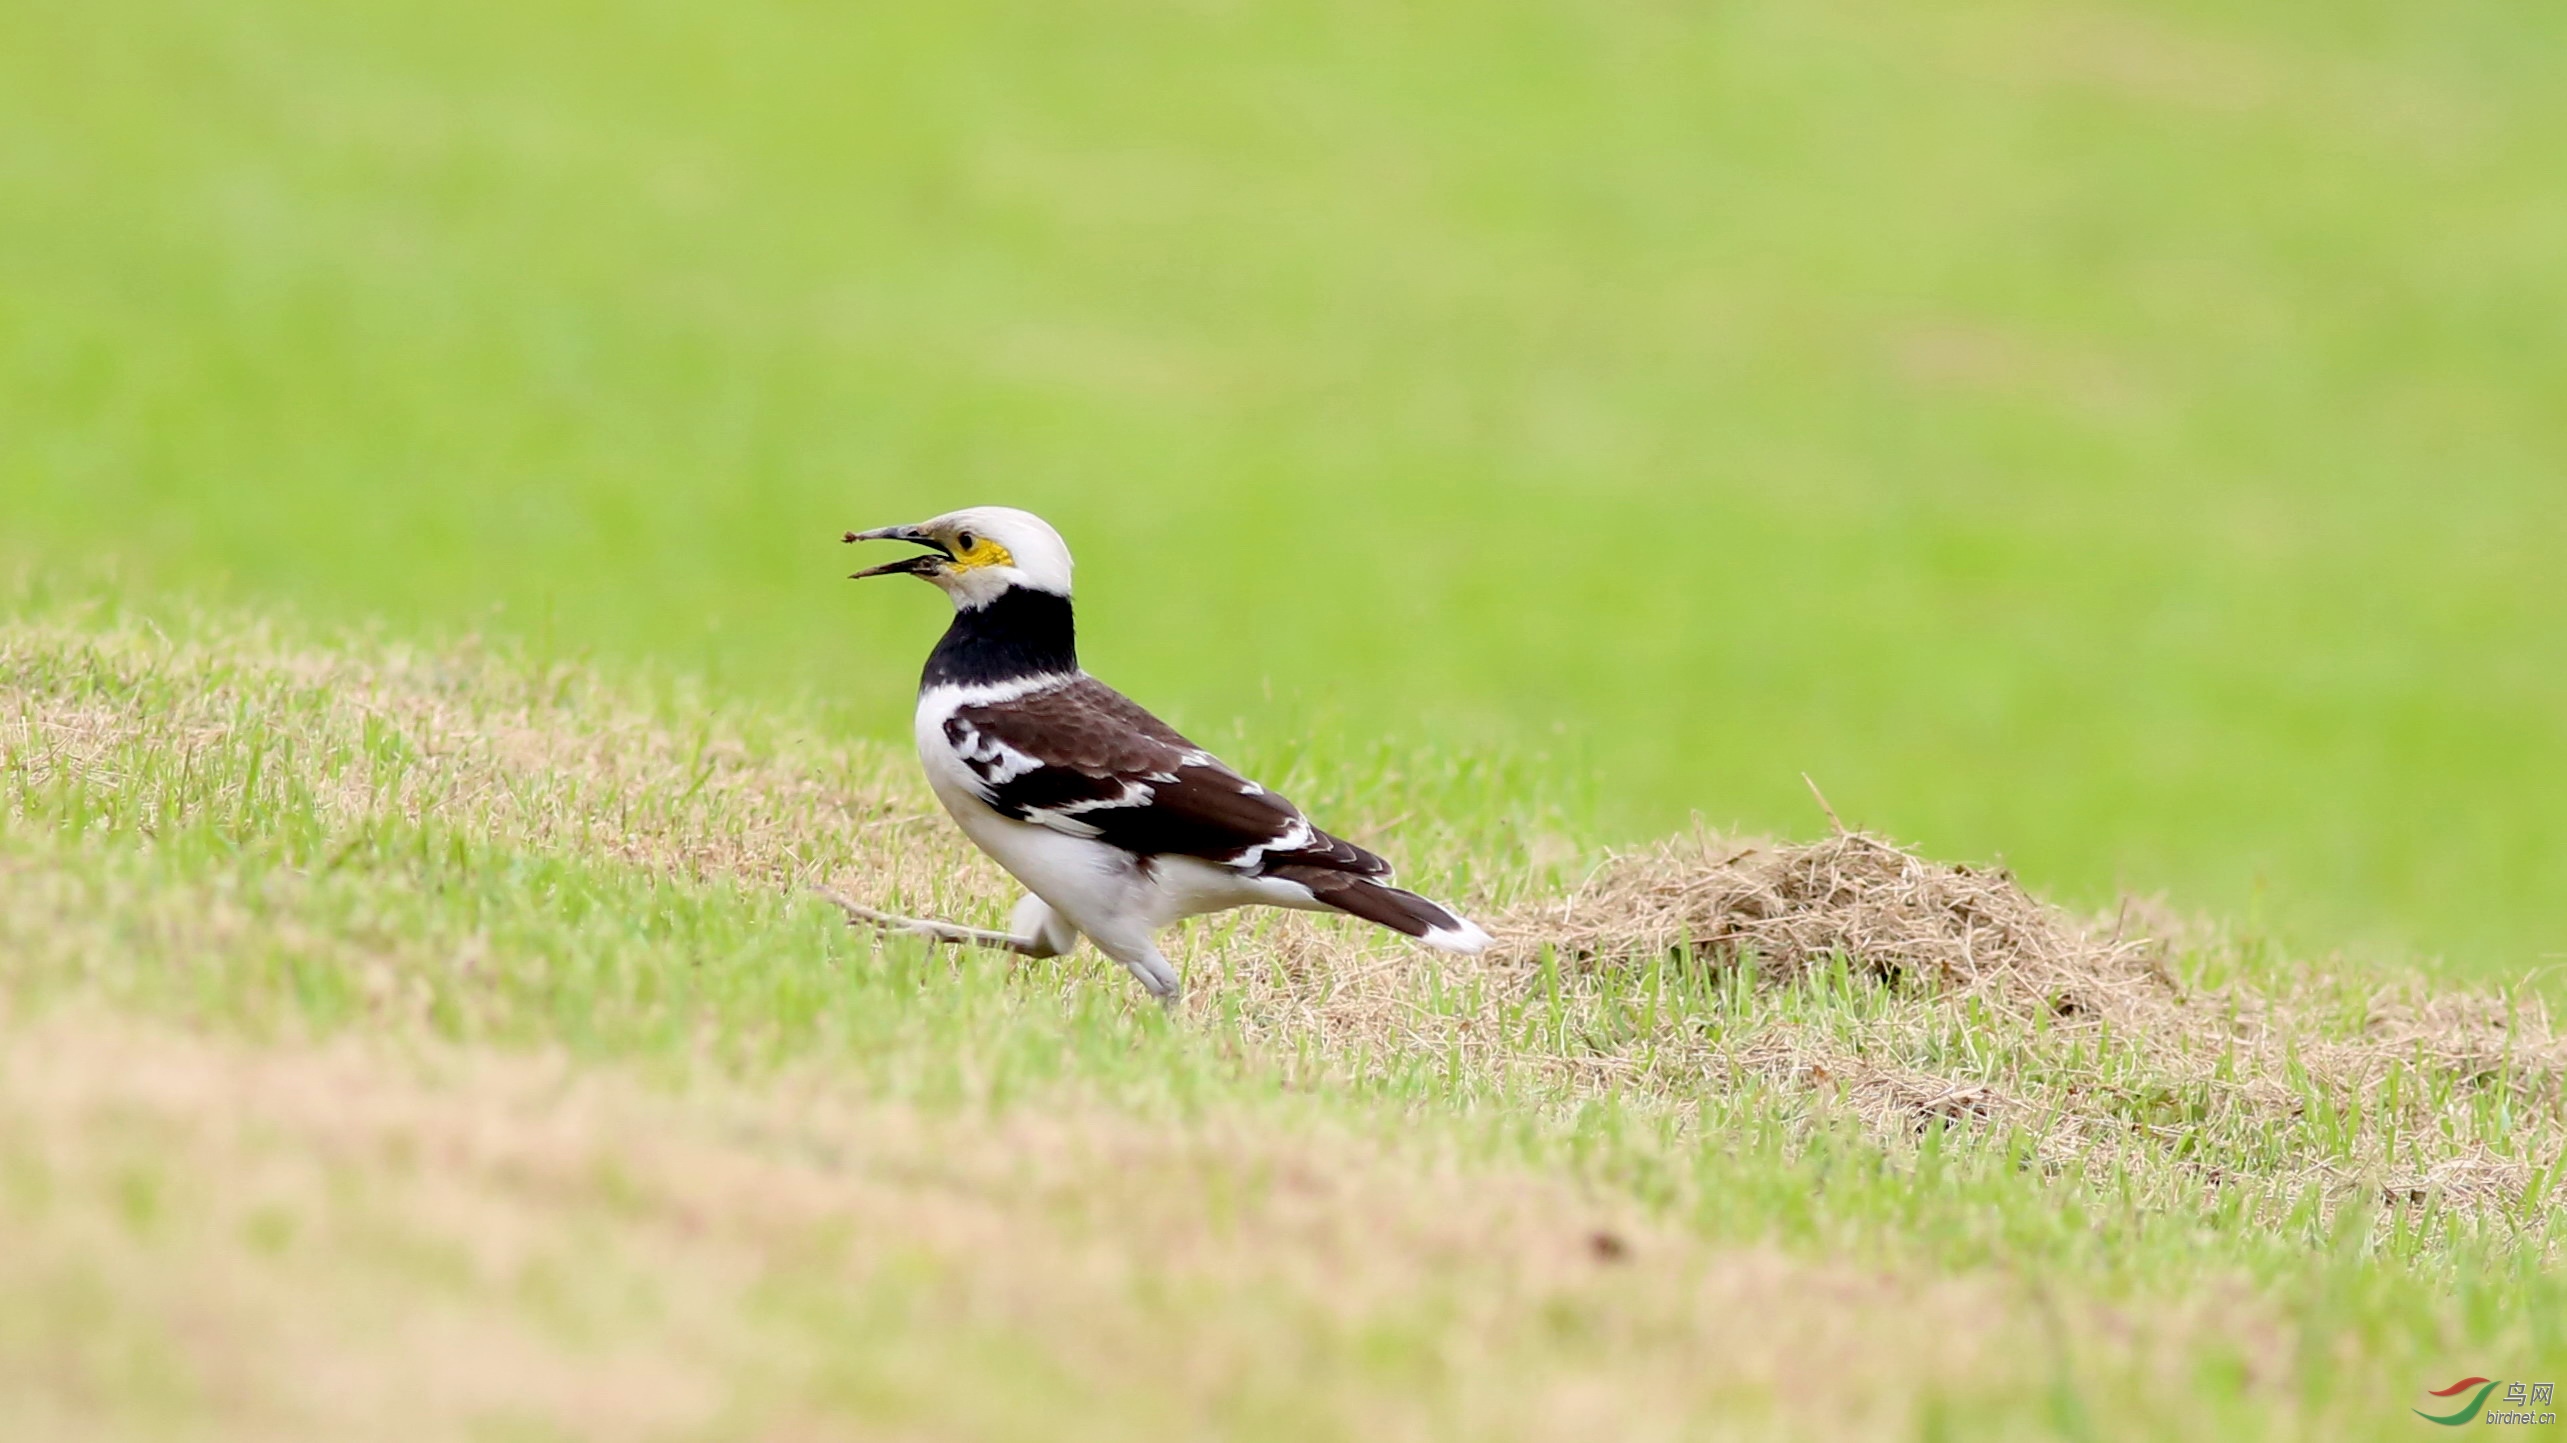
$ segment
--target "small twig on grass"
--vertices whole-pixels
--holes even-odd
[[[1803,779],[1816,802],[1829,821],[1834,832],[1840,836],[1847,835],[1849,831],[1812,777],[1804,771]]]
[[[850,926],[869,925],[892,934],[918,937],[932,942],[989,947],[1031,956],[1043,956],[1032,940],[1006,933],[967,927],[940,921],[907,917],[864,906],[826,888],[814,888],[814,893],[839,907],[847,916]]]

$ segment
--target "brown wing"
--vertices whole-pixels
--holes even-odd
[[[1256,875],[1286,863],[1381,878],[1390,874],[1384,859],[1314,828],[1291,802],[1240,776],[1144,709],[1095,679],[1081,676],[1066,684],[1003,702],[959,707],[944,725],[945,738],[979,782],[983,798],[1004,815],[1106,842],[1143,856],[1187,855]]]

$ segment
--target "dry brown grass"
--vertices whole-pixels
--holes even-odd
[[[1789,845],[1697,835],[1607,861],[1567,896],[1537,900],[1504,919],[1502,952],[1521,966],[1548,947],[1583,967],[1636,965],[1662,953],[1721,967],[1751,956],[1768,981],[1791,981],[1840,958],[1886,982],[1952,997],[1978,997],[2013,1013],[2044,1009],[2059,1016],[2126,1015],[2146,997],[2173,989],[2159,947],[2144,939],[2101,938],[2027,894],[2008,873],[1929,861],[1874,836],[1844,830],[1815,845]]]
[[[602,855],[674,875],[786,885],[815,878],[858,854],[878,863],[936,838],[905,779],[893,777],[880,750],[799,733],[752,742],[684,695],[653,715],[575,666],[532,669],[472,645],[441,652],[398,645],[322,648],[284,642],[258,629],[181,641],[56,623],[0,633],[0,743],[29,787],[68,781],[127,806],[134,826],[155,827],[168,806],[220,806],[246,813],[288,797],[330,825],[429,820],[499,840]],[[301,744],[289,767],[245,766],[243,737],[273,727]],[[230,777],[230,788],[212,795],[165,795],[161,778]]]
[[[927,1112],[846,1094],[822,1074],[770,1078],[753,1091],[702,1079],[680,1092],[556,1057],[381,1045],[253,1046],[98,1016],[13,1024],[0,1064],[0,1192],[0,1426],[49,1440],[151,1433],[156,1408],[193,1417],[198,1437],[434,1439],[513,1429],[587,1438],[824,1437],[855,1416],[917,1436],[1033,1432],[1064,1438],[1117,1436],[1137,1418],[1185,1434],[1225,1416],[1267,1436],[1663,1438],[1788,1433],[1902,1432],[1927,1393],[2023,1386],[2064,1349],[2014,1282],[1898,1274],[1706,1245],[1553,1176],[1380,1150],[1328,1131],[1278,1132],[1267,1119],[1210,1115],[1173,1130],[1066,1097],[996,1115]],[[1337,1353],[1429,1348],[1432,1384],[1299,1395],[1302,1377]],[[2127,1317],[2076,1306],[2054,1320],[2089,1341],[2172,1343],[2204,1316]]]

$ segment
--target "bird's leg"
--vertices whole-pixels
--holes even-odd
[[[1074,927],[1039,896],[1028,892],[1011,912],[1010,932],[1028,944],[1023,950],[1030,957],[1045,958],[1063,955],[1075,949],[1080,935]]]
[[[905,917],[864,906],[833,892],[822,890],[820,895],[837,906],[847,915],[850,925],[866,924],[896,935],[914,936],[936,942],[997,948],[1033,957],[1055,956],[1065,949],[1048,944],[1055,940],[1044,930],[1025,936],[967,927],[940,921]]]
[[[1132,973],[1150,994],[1172,1010],[1182,994],[1181,980],[1175,969],[1158,950],[1146,931],[1134,929],[1117,929],[1110,935],[1089,934],[1101,950]]]

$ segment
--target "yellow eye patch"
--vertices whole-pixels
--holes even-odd
[[[962,545],[959,536],[952,547],[956,569],[977,569],[990,566],[1005,566],[1013,564],[1013,555],[1007,548],[987,537],[973,536],[969,545]]]

